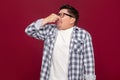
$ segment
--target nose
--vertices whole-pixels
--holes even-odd
[[[57,21],[61,20],[61,17],[59,15]]]
[[[56,22],[59,23],[61,23],[62,19],[59,15],[58,18]]]

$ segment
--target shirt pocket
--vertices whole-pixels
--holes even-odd
[[[73,48],[75,53],[77,54],[81,54],[83,50],[83,43],[84,41],[80,39],[76,39],[75,41],[74,39],[74,45],[73,43],[74,47],[75,48]]]

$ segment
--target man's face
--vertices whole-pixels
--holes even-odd
[[[73,18],[71,14],[67,12],[69,11],[66,9],[61,9],[58,14],[58,16],[61,18],[57,21],[57,25],[58,29],[66,29],[72,26],[70,25],[75,23],[71,23],[71,22]]]

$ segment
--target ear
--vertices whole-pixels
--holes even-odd
[[[70,23],[73,24],[75,23],[75,18],[71,18]]]

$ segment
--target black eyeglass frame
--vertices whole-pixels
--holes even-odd
[[[57,15],[61,17],[65,17],[63,16],[66,15],[70,17],[74,17],[73,18],[75,17],[71,15],[66,13],[58,13]],[[62,16],[60,15],[63,14]]]

